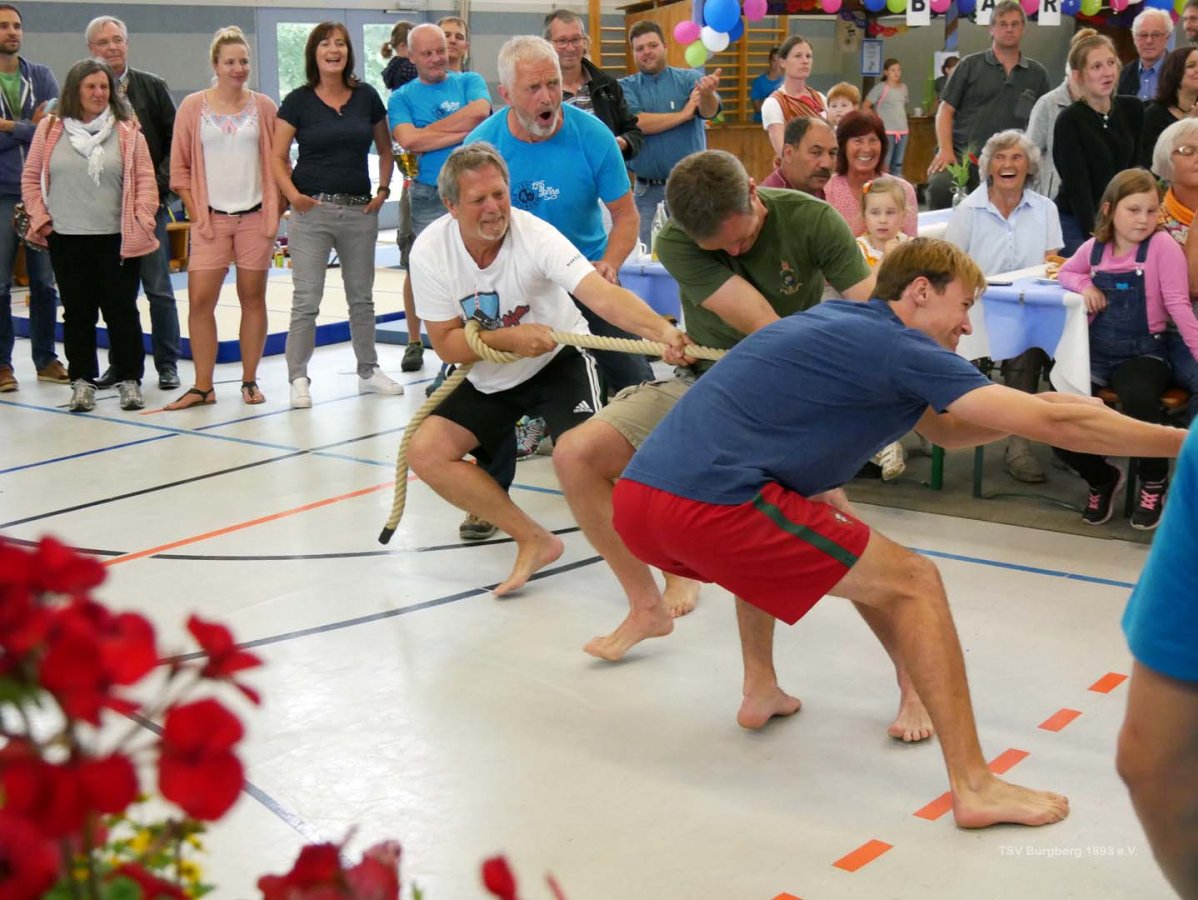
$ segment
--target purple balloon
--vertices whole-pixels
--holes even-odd
[[[1076,16],[1080,11],[1080,0],[1062,0],[1061,5],[1061,11],[1063,15]]]

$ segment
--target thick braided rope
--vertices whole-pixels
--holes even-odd
[[[388,544],[402,518],[405,509],[408,478],[407,452],[413,436],[420,425],[428,416],[466,377],[473,365],[469,363],[458,366],[454,373],[444,381],[416,412],[406,428],[397,453],[395,482],[391,514],[378,538],[381,544]],[[557,343],[581,348],[608,350],[661,357],[668,347],[664,344],[645,340],[601,337],[594,335],[552,331],[551,336]],[[513,353],[493,349],[482,341],[479,322],[470,319],[465,325],[465,336],[470,349],[484,361],[499,363],[510,363],[525,358]],[[690,345],[687,351],[689,356],[698,359],[717,360],[725,354],[725,350]]]

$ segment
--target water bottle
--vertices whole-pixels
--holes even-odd
[[[654,262],[658,259],[656,247],[656,243],[658,235],[661,230],[666,224],[668,220],[664,202],[658,202],[651,226],[651,238],[650,242],[651,258]]]

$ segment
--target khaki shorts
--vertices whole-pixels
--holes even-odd
[[[637,450],[652,431],[694,383],[694,378],[688,375],[662,381],[647,382],[625,388],[615,395],[608,404],[597,413],[595,418],[603,421],[616,429]]]

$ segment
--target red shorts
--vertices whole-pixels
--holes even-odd
[[[789,624],[794,624],[839,582],[860,557],[869,542],[870,530],[864,523],[826,503],[815,502],[771,482],[751,500],[739,505],[717,505],[688,499],[623,478],[615,486],[613,524],[631,553],[649,565],[689,579],[719,584],[737,596]]]

